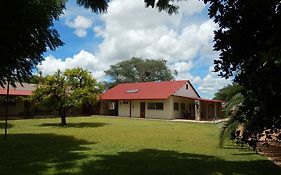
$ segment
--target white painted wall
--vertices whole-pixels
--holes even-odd
[[[191,97],[198,98],[200,97],[196,94],[195,90],[194,90],[189,82],[187,82],[187,83],[176,91],[173,95],[176,95],[186,97]],[[188,84],[188,89],[186,89],[186,84]]]
[[[129,100],[128,102],[127,100],[128,104],[124,104],[122,103],[126,101],[123,100],[119,100],[118,103],[119,103],[118,106],[119,104],[118,109],[118,116],[130,116],[130,105]]]
[[[132,104],[131,113],[132,117],[140,117],[140,104],[141,102],[145,102],[145,118],[156,118],[167,119],[171,119],[171,109],[170,98],[167,100],[132,100]],[[119,100],[118,116],[130,116],[130,103],[128,100],[128,104],[123,104],[124,100]],[[148,103],[156,103],[158,102],[163,102],[163,110],[148,109]]]

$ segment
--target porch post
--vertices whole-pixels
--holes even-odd
[[[8,118],[8,110],[9,96],[9,89],[10,83],[8,79],[7,84],[6,98],[5,111],[5,130],[4,139],[7,140],[7,136],[8,122],[7,124]]]
[[[214,110],[215,114],[215,121],[217,117],[217,103],[215,103],[215,112]]]
[[[132,109],[131,99],[129,103],[130,103],[130,110],[129,117],[131,117],[132,110],[131,107]]]
[[[195,119],[196,121],[200,121],[201,117],[201,104],[199,100],[195,100]]]

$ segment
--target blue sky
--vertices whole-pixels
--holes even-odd
[[[50,74],[59,69],[63,70],[67,68],[80,67],[90,70],[96,79],[102,81],[107,79],[104,74],[104,70],[107,70],[110,65],[130,58],[134,56],[150,59],[155,59],[162,58],[168,61],[169,68],[178,71],[177,79],[189,79],[202,97],[212,98],[214,93],[225,85],[230,83],[230,80],[224,80],[217,76],[213,71],[213,60],[218,57],[218,53],[212,51],[213,39],[213,31],[217,26],[208,18],[207,11],[207,6],[200,1],[196,0],[189,0],[177,3],[180,7],[178,15],[169,15],[164,12],[160,14],[156,9],[144,8],[143,0],[114,0],[110,2],[107,14],[96,15],[90,11],[76,5],[76,1],[69,0],[67,7],[60,19],[55,22],[54,26],[58,31],[62,40],[65,44],[54,51],[48,51],[44,54],[45,60],[37,68],[44,74]]]

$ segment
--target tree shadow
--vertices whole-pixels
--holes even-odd
[[[109,175],[156,175],[169,175],[173,174],[180,175],[193,175],[218,174],[222,175],[243,174],[251,175],[262,174],[272,175],[281,174],[281,168],[266,160],[248,161],[227,161],[214,156],[205,155],[199,154],[181,153],[173,151],[169,151],[153,149],[143,149],[136,152],[121,152],[117,155],[99,155],[97,160],[83,164],[81,168],[81,174],[85,175],[89,174],[102,175],[106,174]]]
[[[5,123],[4,122],[0,122],[0,129],[4,129],[5,127]],[[15,125],[9,123],[7,123],[7,128],[11,128]]]
[[[242,147],[242,145],[238,146],[232,145],[226,145],[221,148],[223,149],[238,150],[249,150],[249,148],[245,143]]]
[[[63,127],[78,128],[88,128],[86,127],[91,128],[101,127],[109,124],[107,123],[97,122],[91,123],[85,122],[81,122],[79,123],[68,123],[67,125],[63,126],[59,123],[44,123],[39,125],[39,126],[44,127]]]
[[[87,157],[83,152],[87,150],[86,145],[96,143],[91,143],[84,140],[77,139],[72,136],[66,136],[51,134],[9,134],[8,141],[0,140],[0,151],[1,149],[0,158],[0,167],[1,175],[29,175],[46,174],[46,172],[64,172],[69,175],[68,171],[72,171],[71,167],[73,167],[78,161]]]

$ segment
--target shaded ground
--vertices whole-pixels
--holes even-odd
[[[138,120],[98,117],[83,117],[79,118],[68,118],[69,126],[63,127],[59,126],[60,119],[42,119],[22,120],[12,121],[8,133],[8,140],[5,142],[0,134],[0,175],[7,175],[98,175],[150,175],[154,174],[165,175],[187,175],[192,174],[205,175],[252,175],[259,174],[274,175],[281,174],[281,169],[262,156],[246,148],[240,148],[229,142],[226,147],[222,149],[218,147],[218,138],[219,130],[217,126],[213,124],[202,124],[177,122]]]
[[[277,142],[271,142],[270,144],[269,142],[269,147],[262,147],[262,151],[260,153],[266,156],[272,161],[276,164],[281,167],[281,143]]]

